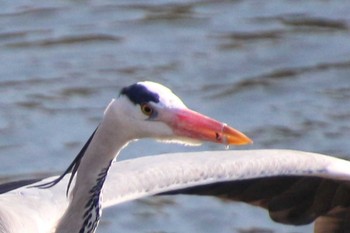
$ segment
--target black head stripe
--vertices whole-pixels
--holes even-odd
[[[144,85],[136,83],[130,86],[123,88],[121,92],[121,95],[124,95],[128,97],[135,105],[138,104],[147,103],[152,101],[153,102],[158,103],[159,101],[159,95],[156,93],[152,92],[145,87]]]

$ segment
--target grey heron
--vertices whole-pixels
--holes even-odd
[[[131,86],[122,90],[120,97],[110,103],[105,112],[103,120],[71,165],[63,175],[38,181],[27,181],[1,185],[0,191],[8,191],[0,196],[0,232],[93,232],[97,225],[101,209],[146,196],[183,194],[220,196],[232,200],[245,202],[268,209],[272,219],[278,222],[297,225],[309,223],[316,220],[315,229],[316,233],[343,232],[350,231],[348,220],[350,200],[350,162],[324,155],[297,151],[273,150],[221,151],[169,154],[147,157],[111,163],[121,148],[130,140],[151,136],[163,140],[174,140],[189,144],[196,140],[217,142],[227,144],[243,144],[251,142],[246,136],[225,125],[187,109],[183,103],[166,88],[150,82],[143,82]],[[72,182],[74,184],[68,200],[65,194]],[[102,208],[100,199],[103,185]],[[121,131],[122,127],[126,127],[127,132]],[[71,171],[71,176],[64,176]],[[118,137],[125,135],[122,140]]]
[[[0,214],[0,231],[5,232],[64,232],[68,233],[77,232],[94,232],[98,224],[101,214],[101,193],[109,168],[121,149],[127,145],[130,141],[149,137],[168,142],[178,142],[187,144],[208,141],[229,145],[233,144],[238,145],[250,143],[250,139],[242,133],[224,124],[187,108],[183,102],[169,89],[159,84],[145,81],[137,83],[122,89],[118,98],[112,100],[106,109],[102,120],[81,151],[68,168],[61,176],[52,181],[38,185],[34,185],[29,193],[25,192],[31,197],[37,198],[37,202],[43,202],[39,194],[43,188],[50,188],[54,190],[67,173],[71,172],[67,187],[67,194],[70,198],[68,206],[61,196],[51,200],[53,202],[46,212],[51,215],[49,220],[44,217],[45,213],[39,211],[39,215],[30,215],[28,209],[38,209],[34,201],[21,193],[12,199],[6,201],[7,195],[1,195],[1,205]],[[25,199],[26,204],[16,208],[13,203]],[[61,209],[52,213],[48,210],[58,204]],[[75,185],[69,193],[73,179]]]

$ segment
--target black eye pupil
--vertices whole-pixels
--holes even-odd
[[[146,104],[145,104],[141,106],[142,112],[147,115],[151,115],[153,111],[153,109],[149,106]]]

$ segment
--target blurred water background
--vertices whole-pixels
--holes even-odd
[[[118,95],[120,88],[141,80],[152,80],[170,87],[191,108],[230,124],[241,130],[254,139],[254,144],[243,149],[272,148],[286,148],[318,152],[345,158],[350,157],[350,1],[332,0],[272,0],[268,1],[252,0],[213,1],[201,0],[110,1],[106,0],[92,1],[70,1],[19,0],[15,1],[1,1],[0,21],[0,176],[2,181],[46,175],[58,174],[66,168],[100,121],[104,109],[110,100]],[[148,198],[125,204],[105,211],[98,232],[149,233],[215,232],[230,233],[311,232],[311,226],[299,227],[284,226],[270,221],[265,211],[239,203],[230,203],[213,198],[179,197]],[[225,147],[207,143],[201,147],[185,147],[177,145],[161,145],[150,140],[135,142],[121,154],[120,159],[128,159],[147,154],[182,151],[221,150]]]

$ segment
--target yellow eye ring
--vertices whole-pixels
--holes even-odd
[[[143,114],[147,116],[151,116],[153,113],[153,109],[150,105],[146,104],[142,104],[141,106],[141,110]]]

